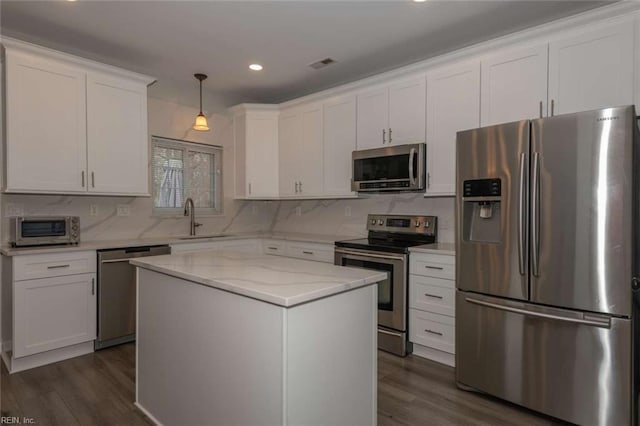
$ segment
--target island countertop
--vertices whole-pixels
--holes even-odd
[[[221,250],[172,255],[165,255],[134,259],[130,261],[133,265],[183,279],[287,308],[379,282],[386,278],[386,273],[363,269],[350,268],[323,263],[277,256]]]

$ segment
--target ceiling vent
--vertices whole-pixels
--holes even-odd
[[[317,70],[321,69],[325,67],[333,64],[337,62],[337,61],[331,58],[326,58],[322,60],[320,60],[310,64],[309,66]]]

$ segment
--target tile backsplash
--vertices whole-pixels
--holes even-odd
[[[438,241],[449,242],[454,241],[454,198],[425,198],[420,194],[369,195],[359,199],[339,200],[273,201],[242,201],[233,199],[234,154],[232,124],[229,116],[214,114],[208,116],[212,132],[199,132],[192,130],[193,121],[198,109],[154,98],[148,98],[149,134],[153,135],[223,146],[223,215],[197,218],[204,225],[197,230],[201,234],[226,232],[230,233],[259,231],[296,232],[334,235],[347,238],[366,235],[365,222],[367,213],[438,215]],[[127,197],[2,194],[2,234],[4,244],[8,239],[8,217],[15,215],[76,215],[81,217],[81,238],[86,241],[141,238],[188,234],[188,218],[154,216],[151,197]],[[118,215],[119,205],[121,214],[129,210],[128,215]]]

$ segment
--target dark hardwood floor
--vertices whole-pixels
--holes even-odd
[[[37,425],[146,425],[152,423],[132,405],[135,398],[135,345],[127,344],[62,362],[10,375],[2,364],[0,401],[1,415],[33,418]],[[555,424],[550,419],[490,397],[460,390],[455,386],[453,369],[415,356],[400,358],[379,351],[378,425],[548,425]]]

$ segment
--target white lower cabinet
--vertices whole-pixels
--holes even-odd
[[[2,322],[3,358],[11,373],[59,361],[94,351],[93,342],[96,337],[97,306],[96,251],[77,251],[60,253],[21,255],[10,257],[4,256],[2,266]]]
[[[451,366],[455,366],[455,257],[451,255],[419,253],[412,252],[410,256],[409,301],[409,339],[413,344],[413,354],[420,356]]]
[[[95,273],[20,281],[14,282],[14,324],[13,357],[17,358],[93,340],[96,338],[96,300]]]

